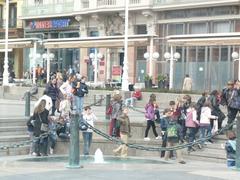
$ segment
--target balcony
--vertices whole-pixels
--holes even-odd
[[[53,15],[53,16],[66,14],[70,14],[73,12],[74,6],[74,0],[66,0],[62,2],[64,3],[54,3],[49,1],[49,3],[37,4],[28,4],[26,0],[24,4],[23,3],[22,12],[22,17],[25,18],[44,17]]]
[[[82,0],[81,3],[81,7],[77,6],[77,4],[79,3],[75,2],[75,12],[77,12],[81,14],[83,14],[91,12],[96,12],[111,11],[115,11],[124,10],[125,5],[125,1],[123,0]],[[152,7],[152,0],[129,0],[129,10],[148,9],[151,7]]]
[[[228,4],[226,5],[237,4],[239,3],[239,0],[153,0],[154,9],[164,9],[168,8],[185,7],[190,7],[195,6],[202,7],[206,7],[210,5],[215,5],[213,6]]]

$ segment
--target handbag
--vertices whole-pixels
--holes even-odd
[[[48,132],[49,131],[49,127],[48,124],[42,122],[42,120],[39,114],[38,115],[41,122],[41,125],[40,130],[44,132]]]
[[[87,123],[86,125],[86,121],[85,123],[82,119],[79,124],[79,129],[82,131],[86,131],[88,128]]]

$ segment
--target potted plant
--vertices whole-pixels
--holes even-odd
[[[152,88],[152,76],[149,76],[147,73],[144,78],[145,84],[145,88]]]
[[[157,78],[158,82],[158,88],[162,89],[166,88],[165,87],[166,76],[162,74],[159,74]]]

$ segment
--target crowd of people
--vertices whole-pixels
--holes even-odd
[[[148,134],[151,127],[156,140],[162,140],[162,147],[171,147],[186,142],[193,143],[198,135],[203,141],[194,146],[188,146],[187,151],[189,153],[196,150],[196,148],[202,149],[209,143],[213,143],[212,138],[207,141],[203,138],[209,137],[214,133],[221,129],[223,121],[226,117],[219,106],[227,106],[228,126],[228,133],[229,140],[226,145],[226,150],[231,153],[230,158],[228,164],[233,165],[233,153],[236,148],[234,145],[234,131],[232,131],[232,123],[236,117],[237,113],[240,109],[240,82],[236,83],[229,81],[227,87],[220,91],[215,90],[210,93],[204,92],[196,103],[192,102],[191,95],[185,95],[181,98],[169,102],[169,107],[164,109],[164,111],[160,113],[159,105],[155,94],[151,94],[148,101],[145,106],[145,111],[144,116],[146,120],[146,125],[144,141],[150,141]],[[88,92],[88,88],[85,82],[87,77],[70,74],[65,82],[62,76],[59,72],[52,75],[51,80],[46,86],[43,96],[36,102],[34,112],[27,124],[30,137],[34,140],[31,149],[31,154],[38,156],[52,154],[56,143],[57,136],[61,138],[69,138],[70,134],[70,113],[73,108],[81,115],[79,121],[85,121],[93,126],[97,118],[92,111],[90,106],[83,109],[84,97]],[[134,107],[134,101],[142,99],[141,90],[137,90],[131,94],[131,97],[124,100],[119,91],[114,91],[110,105],[107,112],[110,117],[109,131],[109,135],[115,137],[120,138],[123,142],[128,143],[128,140],[131,135],[130,117],[128,115],[128,107]],[[90,148],[92,140],[92,129],[83,130],[84,150],[84,155],[89,155]],[[122,157],[126,157],[128,153],[128,147],[124,144],[113,150],[114,154]],[[175,155],[172,151],[161,152],[161,156],[167,160]],[[179,163],[186,164],[183,159],[181,150],[176,150],[176,157]],[[156,126],[160,126],[160,131],[157,131]],[[57,110],[59,116],[55,114]]]

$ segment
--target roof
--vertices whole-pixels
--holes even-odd
[[[9,39],[8,42],[8,48],[12,49],[19,48],[32,48],[35,41],[39,41],[39,39],[37,38],[19,38],[17,39]],[[4,49],[5,47],[5,39],[1,39],[0,42],[0,49]]]
[[[179,35],[167,36],[167,41],[170,46],[213,46],[240,45],[240,33],[213,33],[209,34],[203,34],[185,35]]]

